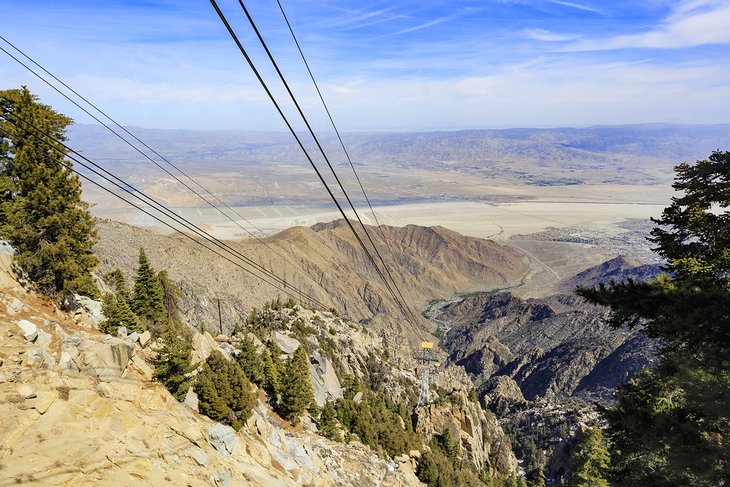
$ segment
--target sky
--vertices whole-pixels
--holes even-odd
[[[587,126],[661,122],[688,124],[730,123],[730,1],[704,0],[417,0],[280,0],[340,131],[412,131],[523,127]],[[2,36],[123,124],[143,127],[212,130],[286,130],[285,126],[208,1],[183,0],[3,0]],[[327,130],[326,116],[275,0],[256,0],[245,3],[315,129]],[[297,130],[303,127],[245,18],[237,0],[217,1]],[[0,90],[25,85],[47,103],[81,123],[94,122],[0,50]],[[18,56],[2,39],[0,47]]]

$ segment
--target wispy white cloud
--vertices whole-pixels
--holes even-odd
[[[526,29],[522,31],[528,38],[540,41],[551,42],[563,42],[575,40],[582,36],[576,34],[562,33],[557,33],[542,29]]]
[[[580,41],[569,47],[573,50],[607,50],[631,48],[657,48],[661,49],[682,48],[711,44],[726,44],[730,42],[730,3],[702,0],[693,0],[679,3],[670,15],[655,28],[638,34],[624,35],[603,39]]]
[[[607,15],[602,11],[589,5],[579,4],[575,3],[561,0],[549,0],[551,3],[584,11],[595,13],[602,15]]]
[[[452,14],[444,16],[407,28],[381,36],[379,37],[390,37],[412,32],[424,29],[448,22],[476,12],[480,9],[472,8],[463,8]]]

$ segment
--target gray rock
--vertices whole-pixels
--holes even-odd
[[[191,458],[193,458],[200,466],[207,467],[210,463],[210,459],[206,453],[202,450],[200,448],[194,447],[190,453]]]
[[[8,255],[12,256],[16,253],[15,249],[11,246],[9,242],[5,240],[0,240],[0,254]]]
[[[229,426],[220,423],[216,423],[208,427],[208,439],[210,443],[219,453],[225,457],[229,457],[235,448],[237,442],[237,438],[235,430]]]
[[[313,389],[316,404],[321,407],[329,400],[335,400],[343,397],[341,387],[333,366],[330,360],[318,354],[314,354],[310,359],[310,379]]]
[[[102,305],[100,301],[94,300],[88,297],[79,295],[75,295],[76,300],[79,304],[86,312],[89,317],[97,324],[100,323],[106,319],[102,311]]]
[[[140,334],[136,332],[133,332],[126,337],[132,344],[133,344],[138,341]]]
[[[150,343],[151,339],[151,335],[149,331],[145,330],[140,336],[139,334],[139,340],[140,346],[144,348],[145,347]]]
[[[282,351],[284,353],[288,355],[292,354],[300,347],[300,342],[296,339],[277,331],[274,334],[274,338],[277,344]]]
[[[75,364],[81,372],[108,381],[114,380],[120,377],[127,367],[133,353],[133,346],[124,340],[107,336],[102,342],[95,341],[90,339],[81,339],[78,344],[78,351],[80,352],[74,360]]]
[[[40,349],[32,349],[27,351],[26,354],[28,364],[34,367],[38,367],[42,369],[52,369],[56,364],[55,358],[43,349],[39,348]]]
[[[37,329],[37,337],[35,343],[39,348],[45,350],[51,342],[52,338],[50,334],[47,333],[40,329]]]
[[[38,330],[37,326],[33,323],[27,320],[19,320],[17,323],[19,327],[23,330],[23,334],[26,339],[27,340],[32,342],[36,339],[38,334]]]
[[[117,329],[117,336],[121,338],[125,338],[128,336],[128,332],[127,328],[122,326]]]
[[[7,305],[9,313],[12,315],[18,313],[23,310],[25,306],[22,301],[15,297],[13,297],[9,302]]]
[[[363,392],[361,391],[354,395],[353,400],[356,404],[359,404],[362,400],[363,396]]]
[[[183,403],[191,409],[195,411],[199,411],[199,403],[197,394],[194,391],[192,387],[188,389],[188,390],[184,399]]]

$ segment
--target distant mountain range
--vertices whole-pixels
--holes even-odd
[[[366,178],[386,177],[393,169],[417,169],[438,174],[459,174],[486,177],[500,182],[535,185],[608,184],[664,184],[671,180],[673,166],[681,162],[706,158],[712,151],[730,147],[730,124],[692,125],[645,124],[637,125],[577,128],[479,130],[440,132],[375,133],[346,133],[343,137],[356,166],[367,166]],[[307,167],[307,162],[289,134],[280,133],[142,129],[131,126],[130,131],[177,165],[195,175],[215,171],[223,174],[246,170],[266,181],[282,174],[282,166]],[[121,176],[133,176],[142,179],[146,172],[158,170],[131,148],[100,126],[79,124],[71,127],[69,134],[71,145],[90,157],[121,172]],[[326,134],[321,136],[322,143],[333,164],[344,169],[347,162],[336,137]],[[308,147],[316,149],[311,142]]]

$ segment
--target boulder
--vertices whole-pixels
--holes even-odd
[[[23,334],[26,340],[33,342],[37,338],[38,334],[38,327],[33,323],[27,320],[18,320],[17,325],[23,330]]]
[[[40,349],[45,350],[51,342],[52,338],[50,334],[47,333],[40,329],[38,329],[36,338],[35,343]]]
[[[92,299],[88,297],[79,295],[75,295],[76,302],[86,311],[88,317],[98,325],[106,319],[102,311],[102,305],[100,301]]]
[[[194,391],[192,387],[190,387],[187,392],[185,397],[183,403],[191,409],[195,411],[199,411],[199,403],[197,394]]]
[[[101,342],[88,339],[80,339],[78,346],[79,354],[73,361],[80,371],[91,376],[99,378],[103,380],[110,381],[119,378],[126,369],[133,353],[133,346],[126,341],[118,338],[107,336]]]
[[[151,335],[149,331],[150,330],[145,330],[138,338],[140,346],[144,348],[145,347],[150,343],[151,339]]]
[[[37,395],[35,391],[30,385],[26,384],[22,384],[17,387],[17,391],[18,395],[24,399],[31,399],[37,397]]]
[[[26,307],[22,301],[15,297],[12,297],[7,304],[7,308],[8,312],[11,316],[16,314],[22,311]],[[0,280],[0,284],[2,283]]]
[[[284,354],[290,355],[294,353],[300,346],[300,342],[296,339],[277,331],[273,335],[275,340],[277,344]]]
[[[42,348],[32,349],[26,352],[27,362],[30,366],[36,367],[47,370],[55,367],[56,363],[55,358]]]
[[[224,457],[229,457],[233,452],[237,442],[237,438],[235,430],[231,427],[220,423],[216,423],[210,426],[207,429],[209,443]]]
[[[315,402],[321,407],[329,400],[335,400],[343,397],[341,387],[333,366],[330,360],[318,354],[315,354],[310,357],[310,379],[313,389]]]
[[[151,381],[153,377],[154,369],[140,356],[135,354],[131,360],[131,366],[139,372],[143,379],[147,381]]]
[[[218,349],[218,345],[208,332],[197,333],[193,336],[192,343],[193,352],[192,355],[193,363],[198,362],[205,362],[210,355],[212,351]]]
[[[249,331],[246,335],[246,339],[247,338],[252,341],[252,342],[256,348],[257,353],[261,354],[266,347],[259,339],[256,335],[250,332]]]

